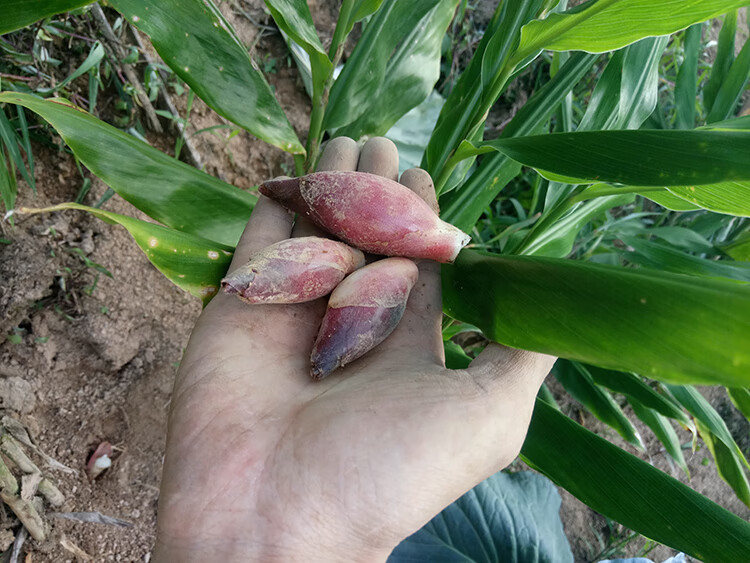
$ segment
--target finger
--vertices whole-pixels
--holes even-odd
[[[444,365],[444,351],[441,332],[442,308],[440,273],[440,264],[427,260],[422,260],[417,263],[420,272],[418,281],[411,292],[404,315],[393,336],[384,342],[385,350],[393,352],[399,349],[410,356],[428,360],[442,366]],[[433,182],[429,174],[424,170],[416,168],[405,171],[401,177],[401,183],[423,198],[437,214],[437,201]]]
[[[346,137],[338,137],[329,141],[320,159],[317,169],[319,171],[356,171],[359,156],[359,148],[357,144],[353,139]],[[305,217],[298,217],[292,230],[292,237],[314,236],[325,237],[330,236]]]
[[[245,229],[237,245],[229,271],[237,268],[248,262],[251,256],[265,247],[285,239],[289,238],[292,227],[293,215],[279,204],[263,195],[260,195]]]
[[[395,181],[398,179],[399,160],[397,148],[393,142],[383,137],[375,137],[368,140],[362,148],[359,158],[358,171],[379,175]]]

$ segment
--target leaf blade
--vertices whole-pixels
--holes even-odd
[[[636,270],[549,258],[491,255],[474,251],[463,251],[453,265],[443,267],[444,310],[451,317],[477,326],[491,339],[513,347],[537,351],[621,371],[632,371],[677,383],[700,383],[748,386],[750,358],[746,343],[750,338],[750,288],[734,282],[706,279],[699,286],[688,276],[651,271]]]
[[[0,101],[21,105],[40,115],[57,130],[79,159],[93,172],[125,199],[154,219],[170,227],[233,247],[243,231],[255,202],[255,197],[164,154],[141,141],[98,120],[86,112],[56,99],[44,100],[25,94],[6,92],[0,95]]]
[[[642,534],[699,559],[709,561],[750,560],[750,524],[714,503],[695,491],[585,429],[542,401],[537,400],[528,435],[522,449],[522,457],[531,465],[595,510]]]
[[[164,61],[214,111],[271,144],[293,154],[304,154],[304,150],[270,87],[229,24],[211,0],[113,0],[109,3],[135,26],[150,37],[153,45]]]

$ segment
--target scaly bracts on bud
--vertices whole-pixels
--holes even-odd
[[[455,227],[439,219],[427,203],[405,186],[384,177],[360,172],[319,172],[298,178],[267,181],[259,187],[260,192],[277,201],[289,209],[307,217],[324,229],[341,239],[365,251],[380,255],[430,259],[440,262],[453,262],[461,249],[471,238]]]
[[[339,284],[331,295],[311,357],[311,376],[316,379],[322,379],[339,367],[343,366],[360,357],[386,339],[397,326],[403,315],[409,294],[419,275],[418,269],[413,261],[402,258],[388,258],[370,264],[356,271]]]
[[[240,299],[250,304],[269,303],[300,303],[313,300],[331,293],[347,274],[363,266],[365,262],[363,253],[343,243],[319,237],[303,237],[285,240],[267,247],[255,254],[247,264],[232,272],[220,282],[226,293],[236,294]]]

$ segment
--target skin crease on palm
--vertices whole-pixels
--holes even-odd
[[[200,315],[181,363],[173,394],[160,498],[154,562],[257,561],[384,561],[394,547],[471,487],[509,464],[517,456],[528,428],[536,394],[555,358],[492,344],[465,370],[445,369],[441,332],[440,265],[423,261],[402,322],[388,339],[371,352],[320,382],[310,379],[309,355],[325,308],[325,299],[297,305],[245,305],[231,295],[218,294]],[[255,251],[291,236],[322,234],[304,220],[293,226],[293,217],[276,203],[261,196],[235,253],[230,271],[246,262]],[[361,149],[350,138],[336,138],[327,145],[318,170],[358,170],[397,179],[398,155],[394,144],[383,138],[370,139]],[[432,181],[425,171],[414,169],[406,171],[399,180],[437,209]]]

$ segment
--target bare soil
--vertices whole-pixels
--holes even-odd
[[[172,285],[147,260],[124,229],[106,224],[83,213],[67,212],[17,217],[15,229],[3,224],[3,237],[12,241],[0,247],[0,411],[21,421],[41,450],[77,472],[68,473],[50,468],[37,454],[31,457],[57,484],[67,499],[62,511],[93,511],[129,521],[130,527],[75,522],[46,515],[51,531],[46,542],[27,540],[24,548],[28,562],[99,561],[148,562],[153,545],[159,484],[165,441],[166,418],[175,373],[192,327],[201,310],[200,303]],[[235,135],[231,129],[196,132],[227,123],[196,99],[189,120],[188,133],[208,172],[249,191],[264,179],[292,171],[291,158],[242,131]],[[310,103],[280,35],[275,30],[261,0],[224,1],[221,7],[267,76],[299,137],[305,139]],[[17,206],[42,207],[75,199],[82,181],[70,154],[41,145],[35,147],[37,195],[21,184]],[[587,561],[600,551],[599,539],[610,537],[605,520],[563,491],[562,518],[577,561]],[[690,457],[691,486],[744,518],[748,511],[716,474],[713,462],[703,466],[704,449]],[[90,455],[103,440],[115,445],[113,466],[92,482],[83,470]],[[707,394],[748,449],[748,429],[721,391],[712,389]],[[334,0],[309,2],[325,46],[333,30],[338,3]],[[645,458],[684,482],[687,478],[669,466],[658,444],[647,429],[639,428],[649,448]],[[7,510],[0,513],[0,550],[7,548],[19,526]],[[630,451],[635,451],[585,413],[575,418]],[[146,218],[116,195],[103,206],[107,210]],[[148,141],[172,155],[175,138],[172,130],[163,136],[150,135]],[[87,172],[93,186],[84,203],[93,204],[107,188]],[[85,265],[75,249],[113,274],[111,278]],[[674,552],[662,546],[650,554],[658,561]],[[182,116],[186,114],[185,96],[174,100]],[[572,414],[576,405],[568,399],[563,407]],[[632,554],[638,547],[638,540],[628,547]]]

